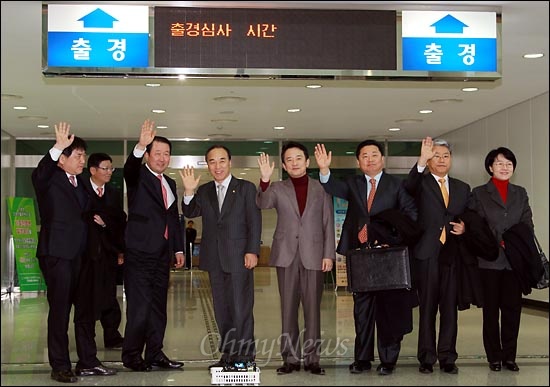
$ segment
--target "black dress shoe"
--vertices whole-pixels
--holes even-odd
[[[300,371],[300,364],[298,363],[295,364],[289,363],[284,362],[282,367],[278,368],[277,369],[276,371],[278,375],[289,374],[293,372],[294,371]]]
[[[381,375],[388,375],[392,374],[394,370],[394,366],[393,366],[389,364],[381,363],[377,368],[378,374]]]
[[[125,367],[137,372],[150,372],[152,369],[151,365],[148,364],[142,360],[140,360],[135,362],[129,363],[123,363],[124,367]]]
[[[458,372],[458,367],[454,364],[456,363],[447,363],[449,364],[444,364],[440,366],[441,370],[445,372],[446,373],[453,374],[457,374]]]
[[[165,355],[150,363],[152,366],[161,368],[170,369],[177,369],[183,367],[184,363],[182,362],[177,361],[173,361],[168,358]]]
[[[501,371],[501,363],[499,362],[491,362],[489,365],[490,370],[494,371],[496,372]]]
[[[78,381],[78,379],[72,371],[73,370],[69,370],[53,371],[52,369],[51,374],[51,379],[52,379],[58,382],[67,383],[73,383]]]
[[[516,363],[515,361],[507,361],[503,362],[504,367],[505,367],[510,371],[517,372],[519,371],[519,367]]]
[[[419,368],[419,372],[421,373],[428,374],[433,373],[433,367],[431,364],[427,363],[422,363]]]
[[[349,365],[349,367],[350,373],[355,374],[359,374],[363,372],[363,371],[367,371],[371,369],[371,362],[369,361],[356,361]]]
[[[107,376],[116,375],[117,371],[114,369],[108,368],[101,364],[97,366],[90,368],[78,368],[78,366],[75,370],[75,374],[78,376],[93,376],[91,375]]]
[[[304,366],[304,370],[307,371],[311,372],[312,374],[319,375],[325,375],[325,371],[324,369],[320,367],[319,363],[311,363],[313,364],[305,365]]]

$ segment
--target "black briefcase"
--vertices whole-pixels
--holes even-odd
[[[346,257],[347,272],[348,278],[348,285],[351,292],[361,292],[398,289],[411,289],[411,281],[408,246],[398,246],[396,247],[374,248],[351,250]]]

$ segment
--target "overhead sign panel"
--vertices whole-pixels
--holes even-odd
[[[147,67],[149,54],[149,8],[145,6],[87,5],[70,5],[48,4],[48,38],[47,65],[51,67],[77,67],[82,68],[95,67],[129,67]]]
[[[496,12],[413,11],[402,11],[402,62],[404,71],[486,72],[497,72],[497,37]]]
[[[155,23],[155,67],[226,69],[320,69],[349,70],[396,70],[396,11],[285,9],[251,9],[163,7],[155,7],[154,15]]]

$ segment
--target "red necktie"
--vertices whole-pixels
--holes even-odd
[[[159,179],[161,186],[164,204],[166,209],[168,206],[167,191],[162,181],[162,175],[158,174],[157,177]],[[168,239],[168,226],[166,225],[164,234],[164,238],[167,239]]]
[[[98,196],[101,197],[103,196],[103,187],[98,187],[97,190]]]
[[[77,184],[76,179],[74,175],[70,175],[69,178],[71,184],[75,187],[77,187]]]
[[[376,190],[376,181],[373,177],[369,180],[371,184],[371,189],[368,196],[367,201],[367,210],[370,212],[371,207],[373,202]],[[365,224],[358,234],[358,238],[361,243],[363,243],[367,242],[368,238],[367,226]]]

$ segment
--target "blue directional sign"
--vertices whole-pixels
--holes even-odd
[[[491,12],[402,11],[402,60],[403,70],[426,71],[466,72],[497,72],[497,44],[496,13]]]
[[[77,67],[81,68],[92,67],[96,68],[100,67],[131,68],[149,67],[149,15],[147,6],[81,5],[70,5],[48,4],[48,36],[47,65],[51,67]]]

